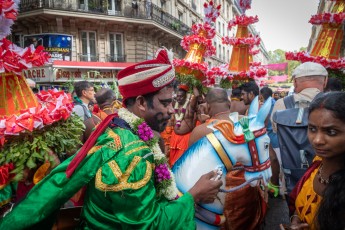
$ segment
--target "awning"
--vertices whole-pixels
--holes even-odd
[[[54,60],[53,63],[53,67],[58,68],[65,68],[84,69],[89,69],[108,70],[115,69],[120,70],[132,65],[136,64],[132,62],[92,62],[72,61],[66,61]]]
[[[34,87],[36,86],[35,80],[34,82],[32,79],[26,78],[26,82],[28,83],[29,87],[33,88]]]

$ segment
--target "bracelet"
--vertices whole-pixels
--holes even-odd
[[[295,217],[299,217],[297,218],[301,221],[300,217],[296,214],[295,214],[291,216],[290,219],[290,223],[292,223],[292,219]]]
[[[268,190],[272,193],[273,193],[274,197],[277,197],[279,194],[279,190],[280,186],[275,185],[270,182],[269,181],[267,188],[268,186]]]

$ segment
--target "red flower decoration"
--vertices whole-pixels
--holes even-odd
[[[0,167],[0,186],[7,184],[14,175],[14,174],[11,173],[12,170],[14,170],[14,166],[13,163],[8,163],[6,164],[5,164],[1,166]]]
[[[243,14],[244,15],[235,16],[235,18],[229,21],[228,25],[228,29],[231,30],[232,28],[233,27],[237,25],[243,26],[247,26],[251,24],[253,24],[259,21],[258,16],[247,16]]]
[[[312,15],[311,19],[308,22],[314,25],[326,24],[335,24],[337,25],[342,24],[345,18],[345,13],[326,13],[322,14]]]

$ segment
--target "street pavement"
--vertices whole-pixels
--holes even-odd
[[[289,218],[289,214],[288,207],[286,201],[279,196],[278,198],[273,198],[269,197],[268,202],[269,207],[268,208],[265,220],[264,230],[280,230],[279,225],[282,223],[288,224],[290,222]]]

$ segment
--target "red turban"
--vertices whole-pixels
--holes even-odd
[[[119,90],[122,96],[124,101],[128,98],[139,96],[158,91],[165,87],[167,85],[171,83],[175,78],[175,72],[172,63],[172,52],[171,52],[164,48],[157,50],[155,59],[142,62],[126,68],[119,72],[117,76],[118,80]]]
[[[181,84],[180,86],[179,84],[179,89],[181,89],[187,92],[189,91],[189,87],[187,85]]]

